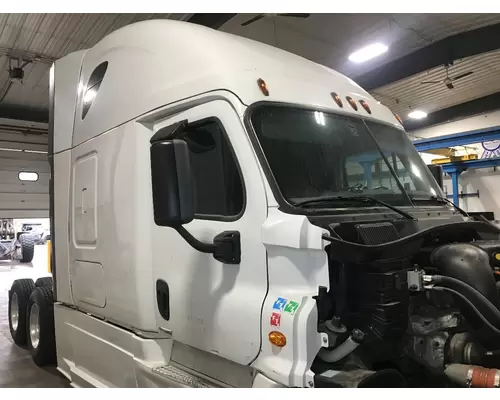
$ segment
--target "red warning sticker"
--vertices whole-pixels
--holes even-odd
[[[274,326],[278,328],[280,326],[281,314],[274,312],[271,314],[270,321],[271,326]]]

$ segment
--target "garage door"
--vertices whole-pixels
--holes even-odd
[[[0,118],[0,218],[49,218],[49,184],[50,170],[47,156],[48,140],[48,124]]]

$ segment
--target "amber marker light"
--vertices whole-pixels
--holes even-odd
[[[282,332],[273,331],[269,333],[269,342],[274,345],[281,348],[285,346],[286,346],[287,341],[285,336]]]
[[[333,92],[332,91],[331,95],[333,99],[339,107],[343,108],[343,103],[340,97],[337,93]]]
[[[358,111],[358,107],[355,101],[349,96],[347,96],[346,99],[351,106],[355,111]]]
[[[269,91],[266,82],[261,78],[260,77],[257,81],[257,83],[260,89],[264,96],[269,96]]]
[[[362,100],[359,101],[359,102],[368,114],[371,114],[372,112],[369,106],[366,101]]]

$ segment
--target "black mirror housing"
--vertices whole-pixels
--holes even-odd
[[[443,189],[443,181],[444,173],[443,168],[441,165],[432,164],[428,165],[429,171],[430,171],[434,178],[437,182],[441,189]]]
[[[195,199],[195,187],[193,175],[191,169],[189,148],[187,142],[179,138],[187,125],[187,119],[161,129],[153,135],[150,141],[151,145],[150,150],[154,220],[157,225],[174,228],[193,248],[201,252],[212,254],[216,260],[228,264],[239,264],[241,260],[240,232],[236,231],[226,231],[216,236],[213,243],[203,243],[190,234],[182,225],[189,223],[194,219]]]
[[[165,226],[177,228],[192,221],[194,217],[195,188],[192,176],[188,145],[184,140],[174,139],[170,140],[163,140],[152,142],[150,149],[153,199],[154,219],[156,224],[160,226]]]

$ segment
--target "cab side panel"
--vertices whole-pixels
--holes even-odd
[[[70,262],[72,292],[76,306],[94,315],[101,316],[121,326],[147,331],[156,331],[155,313],[154,290],[150,260],[151,246],[149,235],[152,216],[149,151],[149,131],[140,124],[133,121],[94,137],[72,149],[71,215]]]
[[[52,269],[55,285],[55,294],[58,301],[69,304],[74,303],[71,294],[69,267],[69,221],[70,191],[71,147],[79,80],[82,62],[85,50],[71,54],[56,61],[50,70],[49,147],[49,161],[51,173],[50,182],[50,202],[51,236],[53,248]]]

